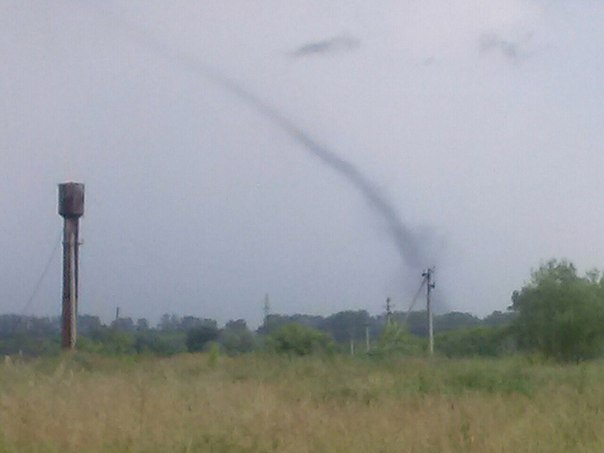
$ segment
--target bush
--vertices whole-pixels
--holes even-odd
[[[78,341],[78,349],[87,352],[93,352],[112,355],[131,354],[135,353],[135,342],[134,335],[129,332],[120,331],[112,328],[103,327],[89,334],[89,335],[80,337]]]
[[[223,347],[227,354],[234,355],[251,352],[255,347],[255,340],[252,332],[247,329],[224,329],[220,335],[219,340],[220,345]]]
[[[326,334],[315,329],[301,324],[293,323],[282,326],[269,336],[267,345],[270,350],[280,353],[303,356],[315,353],[321,353],[332,352],[334,348],[333,340]]]
[[[134,348],[138,354],[145,353],[155,354],[165,356],[172,355],[186,351],[185,340],[185,334],[180,332],[160,332],[153,330],[148,330],[144,331],[136,332]]]
[[[510,333],[509,329],[504,327],[491,328],[489,327],[475,327],[477,328],[460,329],[440,334],[435,337],[435,346],[437,351],[448,357],[486,356],[493,357],[497,356],[512,348]]]
[[[389,354],[393,353],[405,355],[417,355],[421,353],[425,350],[425,341],[413,335],[402,325],[397,322],[391,322],[386,324],[378,342],[378,347],[372,354]]]
[[[188,352],[198,352],[203,351],[205,346],[210,342],[215,341],[221,332],[215,327],[210,325],[202,325],[191,329],[187,332],[186,339],[186,344]]]

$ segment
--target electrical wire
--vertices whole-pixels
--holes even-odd
[[[61,243],[62,233],[60,233],[56,242],[47,261],[43,270],[30,296],[27,300],[22,309],[20,315],[23,316],[29,309],[37,296],[48,273]]]
[[[425,285],[427,280],[426,277],[424,277],[413,299],[405,316],[404,321],[406,323],[410,314],[414,307],[421,293],[421,292]]]

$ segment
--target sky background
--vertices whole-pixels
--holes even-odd
[[[147,317],[155,323],[164,312],[214,318],[221,322],[242,316],[255,326],[261,320],[264,295],[269,294],[273,312],[327,314],[346,309],[365,309],[374,314],[381,312],[389,295],[399,310],[405,310],[421,281],[422,268],[404,265],[384,221],[353,185],[322,163],[267,118],[192,67],[190,62],[211,67],[256,94],[320,143],[356,165],[393,205],[421,248],[425,265],[436,266],[436,299],[441,310],[467,311],[481,316],[508,307],[511,293],[530,278],[530,270],[551,257],[568,257],[582,270],[604,266],[603,224],[604,160],[604,4],[596,1],[496,0],[346,1],[103,1],[0,1],[0,311],[52,316],[60,313],[60,253],[53,255],[48,273],[32,301],[28,301],[60,235],[62,221],[57,212],[57,182],[73,180],[86,183],[86,213],[82,223],[80,311],[109,320],[119,305],[124,316]]]

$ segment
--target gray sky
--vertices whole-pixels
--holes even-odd
[[[157,318],[165,312],[211,317],[222,321],[243,316],[254,325],[260,320],[264,294],[269,292],[274,312],[326,314],[352,307],[380,313],[387,295],[394,298],[397,309],[405,309],[419,284],[422,269],[404,264],[383,218],[349,182],[313,156],[279,127],[190,65],[209,66],[250,90],[322,145],[358,167],[393,206],[422,249],[422,261],[437,267],[437,296],[442,307],[483,315],[509,305],[509,295],[529,278],[530,270],[549,257],[568,257],[582,269],[604,266],[604,243],[600,241],[604,215],[600,196],[604,188],[604,139],[601,131],[604,109],[604,6],[597,1],[475,0],[375,1],[107,1],[102,9],[93,2],[60,0],[31,2],[0,0],[0,251],[0,312],[22,312],[59,235],[62,220],[56,213],[56,183],[69,179],[86,182],[87,202],[83,223],[81,311],[109,319],[118,304],[125,316]],[[27,314],[60,313],[60,263],[58,254]]]

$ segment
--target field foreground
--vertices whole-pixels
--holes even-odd
[[[57,452],[108,451],[245,451],[340,452],[407,451],[421,452],[562,451],[604,451],[604,362],[577,365],[531,364],[527,359],[485,360],[405,359],[297,358],[251,355],[235,358],[189,355],[165,359],[106,358],[79,354],[59,358],[28,361],[6,359],[0,366],[0,451],[52,451]]]

